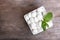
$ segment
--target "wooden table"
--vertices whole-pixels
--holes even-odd
[[[0,0],[0,39],[2,40],[2,39],[6,40],[4,39],[9,40],[14,40],[12,39],[18,40],[16,39],[21,40],[60,40],[60,0]],[[47,11],[52,11],[54,15],[53,23],[54,23],[53,27],[44,32],[42,32],[36,35],[32,35],[31,31],[30,30],[23,17],[24,15],[25,14],[41,6],[45,6]]]

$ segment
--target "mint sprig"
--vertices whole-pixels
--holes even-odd
[[[44,31],[47,29],[45,28],[50,26],[46,23],[49,22],[53,17],[53,16],[52,12],[48,12],[47,14],[43,16],[42,24],[41,25]]]

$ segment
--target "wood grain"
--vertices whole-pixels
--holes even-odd
[[[60,40],[60,0],[0,0],[0,39],[3,40],[1,39],[6,40],[4,39],[9,40]],[[45,6],[47,11],[52,11],[54,15],[53,23],[54,23],[53,27],[44,32],[42,32],[36,35],[32,35],[31,31],[30,30],[23,17],[24,15],[25,14],[41,6]]]

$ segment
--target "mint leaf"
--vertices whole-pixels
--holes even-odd
[[[48,22],[49,21],[53,18],[53,16],[52,12],[48,12],[45,16],[44,14],[43,20],[44,18],[44,21]]]
[[[47,26],[48,27],[50,26],[44,21],[42,21],[42,27],[45,32]]]

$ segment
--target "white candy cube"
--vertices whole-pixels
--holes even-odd
[[[43,28],[41,26],[42,21],[40,20],[43,20],[43,16],[47,13],[44,7],[42,6],[36,9],[31,12],[29,12],[29,13],[24,15],[24,18],[29,26],[30,29],[33,34],[34,35],[39,33],[43,31]],[[53,26],[52,20],[48,22],[49,28]],[[48,30],[48,27],[47,28]]]

